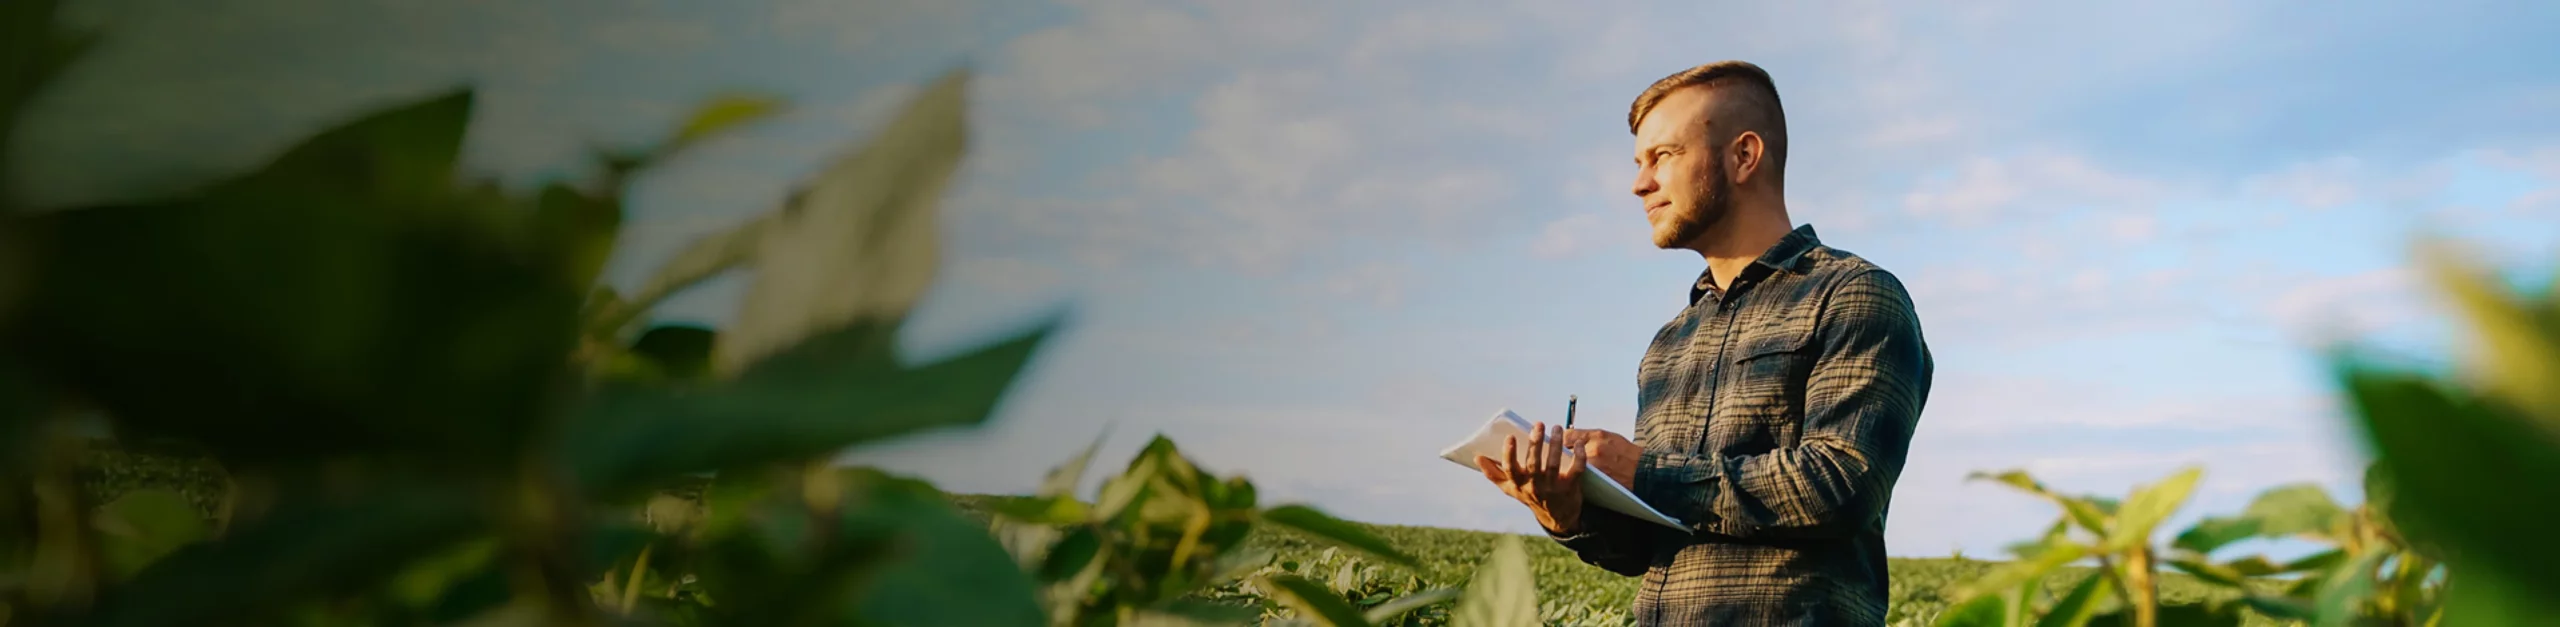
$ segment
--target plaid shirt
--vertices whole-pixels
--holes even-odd
[[[1692,526],[1687,534],[1603,509],[1586,507],[1578,534],[1554,538],[1587,562],[1643,581],[1632,611],[1640,625],[1882,625],[1889,600],[1884,526],[1888,504],[1931,380],[1933,362],[1907,291],[1892,274],[1857,256],[1821,245],[1809,224],[1790,233],[1734,278],[1728,290],[1717,290],[1705,273],[1690,294],[1692,303],[1659,331],[1639,369],[1639,412],[1633,441],[1643,449],[1632,490],[1652,506]]]

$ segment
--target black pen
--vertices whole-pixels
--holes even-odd
[[[1571,430],[1573,426],[1575,407],[1578,402],[1578,397],[1574,395],[1569,395],[1568,410],[1564,426],[1566,430]]]

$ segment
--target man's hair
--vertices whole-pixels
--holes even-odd
[[[1769,74],[1757,65],[1739,60],[1728,60],[1699,65],[1657,80],[1634,100],[1628,115],[1629,132],[1635,133],[1642,119],[1672,92],[1694,87],[1720,92],[1717,109],[1710,117],[1709,141],[1714,144],[1724,144],[1743,131],[1758,132],[1766,148],[1765,161],[1777,180],[1782,180],[1787,146],[1785,118],[1778,93]]]

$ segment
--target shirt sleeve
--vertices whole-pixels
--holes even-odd
[[[1581,515],[1581,529],[1572,534],[1558,534],[1550,530],[1549,536],[1574,553],[1582,561],[1620,575],[1639,576],[1645,573],[1651,562],[1652,530],[1647,523],[1627,515],[1586,504]]]
[[[1880,269],[1870,269],[1833,287],[1816,319],[1818,351],[1804,393],[1804,422],[1798,444],[1755,455],[1691,455],[1647,450],[1640,458],[1635,490],[1649,502],[1692,523],[1698,531],[1742,538],[1839,537],[1857,533],[1881,513],[1906,458],[1909,443],[1926,395],[1933,365],[1909,296],[1895,277]]]

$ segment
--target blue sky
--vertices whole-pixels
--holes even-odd
[[[2560,7],[2522,3],[2143,3],[2112,7],[2020,2],[1611,3],[1491,2],[820,1],[352,2],[126,0],[80,4],[78,14],[111,27],[109,44],[43,102],[13,149],[31,193],[64,204],[138,194],[252,163],[321,121],[469,81],[482,95],[468,156],[474,169],[528,183],[569,171],[589,142],[649,139],[710,93],[741,88],[789,97],[789,114],[680,159],[641,184],[614,281],[634,282],[681,242],[771,206],[825,157],[865,137],[921,82],[962,63],[974,68],[973,152],[947,202],[945,275],[906,341],[922,356],[954,351],[1064,305],[1075,317],[988,428],[848,454],[963,491],[1017,492],[1108,427],[1107,467],[1160,431],[1217,471],[1248,473],[1272,500],[1302,500],[1365,521],[1531,531],[1535,521],[1479,479],[1433,455],[1503,407],[1550,420],[1577,394],[1584,425],[1631,428],[1635,362],[1701,267],[1694,255],[1650,250],[1630,185],[1625,104],[1653,78],[1708,60],[1747,58],[1773,71],[1791,117],[1790,212],[1831,244],[1878,261],[1910,285],[1941,368],[1888,524],[1896,555],[1986,554],[2035,532],[2054,512],[2028,497],[1961,479],[1969,471],[2024,468],[2065,489],[2117,494],[2192,462],[2208,468],[2196,508],[2231,512],[2265,486],[2313,480],[2350,499],[2362,453],[2344,431],[2312,348],[2337,336],[2422,352],[2445,344],[2441,316],[2405,264],[2413,227],[2457,234],[2498,265],[2537,271],[2560,259],[2560,68],[2548,53]],[[678,300],[665,317],[719,323],[740,287],[732,281]]]

